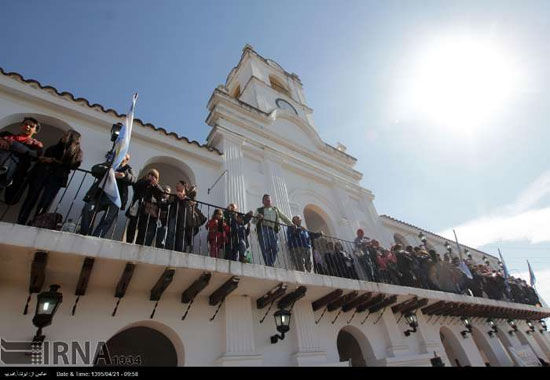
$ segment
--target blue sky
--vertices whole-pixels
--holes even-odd
[[[539,288],[550,299],[550,241],[550,182],[548,178],[550,101],[550,1],[328,1],[324,0],[276,1],[17,1],[3,0],[0,18],[0,66],[111,108],[125,113],[132,91],[140,91],[136,117],[202,142],[208,133],[206,104],[214,88],[225,81],[227,74],[238,61],[244,44],[249,43],[263,56],[274,59],[288,71],[297,73],[303,82],[306,98],[324,140],[334,145],[338,140],[348,146],[348,153],[358,158],[357,169],[364,173],[362,185],[374,191],[377,211],[445,235],[455,227],[462,242],[495,253],[500,246],[512,272],[525,272],[528,257],[536,270]],[[495,72],[503,65],[520,73],[504,98],[492,108],[487,105],[502,94],[479,91],[474,80],[467,89],[472,96],[454,101],[455,111],[442,120],[430,116],[440,103],[429,104],[428,111],[419,112],[418,97],[427,86],[418,79],[418,66],[430,71],[430,46],[452,46],[454,37],[485,42],[477,53],[479,62],[494,45],[500,49]],[[469,113],[462,100],[488,109],[486,117],[471,122],[461,116]],[[510,72],[504,71],[492,87],[509,82]],[[451,90],[456,81],[442,86]],[[460,119],[461,126],[449,126]],[[452,69],[443,74],[454,76]]]

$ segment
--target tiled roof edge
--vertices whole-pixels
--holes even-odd
[[[61,92],[55,87],[48,85],[43,85],[37,80],[24,78],[21,74],[14,72],[7,72],[0,66],[0,73],[5,76],[15,79],[28,84],[36,84],[40,89],[47,90],[53,90],[58,96],[65,97],[68,95],[72,101],[81,104],[83,103],[90,108],[97,109],[99,108],[102,112],[114,114],[117,118],[123,118],[127,116],[124,114],[120,114],[115,110],[111,108],[107,109],[102,105],[97,103],[91,104],[88,99],[80,97],[76,98],[71,92],[65,91]],[[200,148],[204,148],[212,152],[215,152],[222,156],[222,153],[216,148],[210,147],[205,144],[201,144],[195,140],[189,140],[186,136],[181,136],[174,132],[169,132],[165,129],[161,127],[157,127],[151,123],[144,123],[141,119],[137,118],[134,120],[138,122],[144,127],[151,128],[156,131],[164,133],[165,135],[175,137],[177,140],[184,141],[189,144],[193,144]]]

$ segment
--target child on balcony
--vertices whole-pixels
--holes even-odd
[[[220,258],[220,251],[224,252],[223,251],[228,239],[229,231],[229,227],[223,219],[223,213],[221,209],[216,209],[213,214],[212,218],[207,224],[208,235],[207,239],[209,243],[210,247],[210,257]]]

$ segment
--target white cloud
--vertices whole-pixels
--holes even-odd
[[[526,240],[532,243],[538,243],[550,241],[550,207],[534,208],[546,195],[550,194],[550,170],[543,173],[532,182],[517,198],[514,202],[498,209],[489,215],[469,221],[454,227],[461,241],[476,247],[499,241],[517,241]],[[438,234],[453,239],[452,227]]]

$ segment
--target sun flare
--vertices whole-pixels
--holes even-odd
[[[415,110],[439,125],[444,125],[457,132],[472,133],[495,116],[506,104],[517,89],[519,80],[519,73],[512,56],[504,51],[496,43],[470,38],[445,38],[439,40],[423,53],[416,64],[412,89],[412,100]]]

